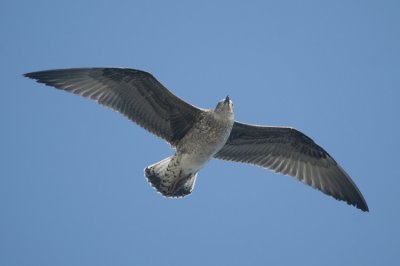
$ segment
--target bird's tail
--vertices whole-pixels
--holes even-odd
[[[145,170],[145,176],[149,182],[158,192],[167,197],[174,197],[176,198],[183,197],[190,194],[194,187],[197,175],[197,172],[183,175],[177,159],[174,155],[149,166]]]

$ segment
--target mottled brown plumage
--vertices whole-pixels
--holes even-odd
[[[162,194],[168,197],[182,197],[192,193],[198,171],[212,158],[248,163],[271,169],[282,174],[293,176],[302,182],[364,211],[368,211],[368,207],[361,193],[349,176],[326,151],[305,135],[293,128],[283,127],[257,126],[233,121],[233,105],[229,97],[219,102],[216,108],[209,110],[198,108],[183,101],[169,91],[150,74],[139,70],[119,68],[77,68],[34,72],[25,74],[26,77],[32,78],[41,83],[94,100],[103,105],[121,113],[150,132],[164,139],[176,148],[176,154],[150,166],[145,169],[145,175],[153,186]]]

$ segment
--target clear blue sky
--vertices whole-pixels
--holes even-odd
[[[4,1],[0,5],[0,68],[3,94],[0,106],[0,265],[249,265],[399,265],[400,227],[399,175],[400,57],[400,5],[397,1],[160,1]],[[149,71],[178,96],[197,106],[214,107],[219,100],[229,94],[234,102],[237,120],[251,123],[294,126],[311,137],[331,154],[353,178],[367,200],[371,213],[364,213],[308,187],[290,177],[278,175],[258,167],[213,160],[201,171],[193,195],[181,200],[164,199],[150,187],[142,175],[145,167],[173,153],[168,145],[118,114],[85,99],[43,86],[21,76],[26,72],[48,69],[87,66],[116,66],[137,68]]]

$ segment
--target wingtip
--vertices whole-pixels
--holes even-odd
[[[23,76],[27,78],[36,79],[35,77],[35,73],[37,72],[27,72],[29,73],[24,73]]]
[[[348,205],[356,208],[364,212],[368,212],[370,211],[368,206],[361,193],[358,194],[360,198],[356,200],[352,200],[343,198],[339,198],[332,195],[329,196],[331,196],[335,199],[339,201],[343,201],[348,204]]]
[[[360,206],[355,206],[364,212],[370,212],[368,205],[365,203]]]
[[[367,203],[365,199],[360,191],[353,182],[354,187],[357,189],[358,195],[358,200],[354,203],[353,203],[355,207],[363,211],[364,212],[369,212],[369,208]]]
[[[360,210],[364,212],[368,212],[370,211],[368,206],[365,200],[364,199],[363,197],[362,200],[362,201],[355,202],[353,201],[344,200],[347,204]],[[343,199],[337,199],[340,201]]]

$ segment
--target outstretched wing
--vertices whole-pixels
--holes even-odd
[[[101,104],[121,113],[147,130],[168,141],[171,145],[176,146],[179,141],[195,123],[198,115],[202,110],[191,105],[178,98],[168,90],[150,74],[139,70],[119,68],[78,68],[74,69],[68,69],[52,70],[28,73],[25,76],[36,80],[41,83],[94,100]]]
[[[235,122],[229,138],[226,144],[215,156],[215,158],[253,164],[261,166],[283,174],[293,176],[304,183],[313,187],[339,200],[342,200],[364,211],[368,211],[368,207],[361,193],[349,176],[324,149],[319,146],[310,138],[295,129],[286,127],[268,127],[251,125]]]

